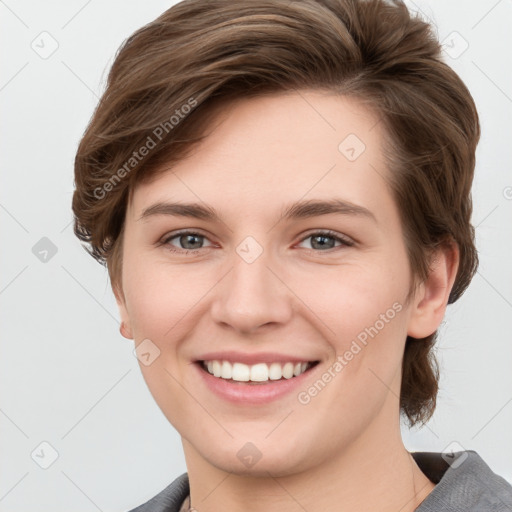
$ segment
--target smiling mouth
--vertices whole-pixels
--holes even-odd
[[[287,362],[260,363],[249,365],[238,362],[232,362],[224,360],[201,360],[197,362],[202,370],[217,378],[228,381],[255,384],[262,384],[274,381],[281,381],[295,378],[307,372],[319,363],[319,361]]]

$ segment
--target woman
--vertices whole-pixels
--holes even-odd
[[[504,510],[512,505],[512,488],[474,452],[408,453],[400,436],[400,414],[412,425],[426,422],[435,410],[438,373],[431,351],[447,305],[457,300],[468,286],[477,266],[470,193],[480,129],[474,102],[462,81],[440,58],[440,46],[427,23],[410,15],[402,2],[339,0],[262,1],[184,0],[128,38],[111,68],[106,90],[82,140],[75,160],[75,234],[90,245],[90,254],[107,265],[122,319],[121,334],[134,341],[142,373],[159,407],[181,436],[188,472],[135,511],[294,510],[393,511]]]

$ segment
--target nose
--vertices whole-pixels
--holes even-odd
[[[264,251],[256,260],[250,263],[235,253],[233,260],[233,268],[217,286],[215,296],[211,308],[213,320],[224,327],[229,327],[240,333],[249,334],[253,333],[265,326],[283,324],[290,320],[293,312],[292,304],[294,295],[286,285],[286,278],[280,275],[279,266],[269,260]]]

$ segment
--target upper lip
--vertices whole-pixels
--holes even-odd
[[[245,353],[233,351],[224,351],[220,352],[212,352],[204,354],[196,359],[199,361],[210,361],[214,360],[245,363],[243,364],[252,365],[259,363],[267,363],[269,364],[275,362],[283,363],[290,362],[294,363],[303,362],[310,362],[317,361],[318,359],[307,357],[299,357],[296,355],[288,355],[280,353],[265,352],[257,353]]]

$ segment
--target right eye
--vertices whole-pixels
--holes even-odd
[[[171,252],[183,252],[187,253],[191,252],[195,252],[202,248],[202,244],[201,240],[207,240],[206,236],[194,231],[181,231],[165,237],[160,244],[168,247]],[[178,244],[182,247],[178,247],[170,242],[175,239],[178,239]]]

